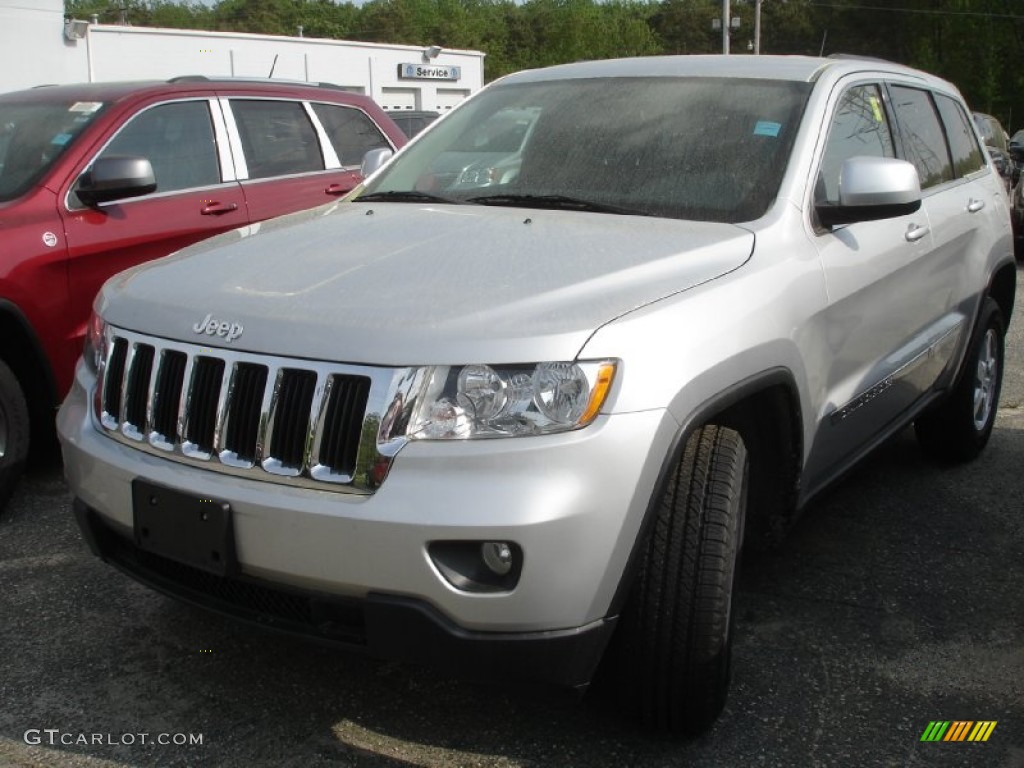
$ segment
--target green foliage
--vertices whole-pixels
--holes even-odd
[[[295,35],[300,25],[305,36],[480,50],[487,53],[486,73],[489,80],[520,69],[588,59],[646,55],[715,53],[721,50],[721,33],[712,29],[712,20],[721,15],[722,0],[367,0],[363,5],[329,0],[220,0],[211,7],[194,0],[65,0],[66,13],[85,20],[97,13],[102,23],[119,23],[123,14],[131,25]],[[927,70],[956,82],[974,109],[994,113],[1010,132],[1024,118],[1024,3],[1018,0],[779,0],[762,0],[761,52],[814,55],[842,52],[887,58]],[[754,0],[732,0],[732,14],[741,18],[741,27],[731,35],[733,53],[744,56],[754,37]]]

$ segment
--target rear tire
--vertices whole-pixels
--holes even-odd
[[[732,595],[742,537],[748,479],[748,454],[739,433],[721,426],[703,426],[689,438],[681,458],[655,508],[656,517],[646,543],[628,602],[622,615],[612,650],[619,700],[648,727],[678,735],[694,735],[708,728],[723,709],[730,680]]]
[[[30,441],[30,422],[27,402],[18,380],[6,363],[0,360],[0,513],[4,509],[24,469]]]
[[[978,324],[959,379],[951,395],[936,408],[922,415],[915,423],[915,433],[922,450],[930,456],[941,461],[959,463],[972,460],[978,456],[988,441],[994,425],[1002,381],[1004,357],[1004,323],[1000,309],[994,300],[986,298],[980,315]]]

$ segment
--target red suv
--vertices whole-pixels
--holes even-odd
[[[396,149],[407,141],[403,134],[371,99],[325,85],[184,77],[167,82],[90,84],[46,87],[0,95],[0,431],[0,510],[8,498],[28,454],[30,435],[49,443],[54,409],[69,388],[94,297],[101,284],[114,273],[224,231],[324,203],[345,194],[361,181],[359,168],[366,151],[379,148]]]

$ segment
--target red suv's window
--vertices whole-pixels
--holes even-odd
[[[359,167],[366,152],[378,148],[391,148],[389,142],[375,123],[366,114],[355,108],[315,103],[313,108],[336,152],[342,166]]]
[[[236,121],[248,168],[248,175],[250,179],[278,176],[324,170],[325,166],[317,134],[301,103],[289,101],[253,100],[232,99],[231,105]]]
[[[26,192],[44,175],[56,160],[74,141],[77,136],[102,112],[104,104],[100,102],[77,102],[70,103],[0,103],[0,201],[13,200]]]
[[[147,157],[152,164],[157,183],[157,192],[165,192],[220,184],[221,176],[208,104],[204,101],[186,101],[164,104],[147,110],[133,119],[104,150],[101,156],[124,155]]]

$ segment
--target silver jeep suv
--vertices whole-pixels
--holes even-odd
[[[346,201],[238,230],[112,279],[98,295],[75,385],[58,418],[77,520],[95,554],[158,591],[248,620],[391,658],[447,665],[464,674],[585,687],[598,670],[649,726],[681,733],[705,728],[721,710],[728,687],[734,575],[742,544],[776,539],[809,500],[887,438],[913,422],[923,449],[943,461],[971,460],[983,449],[994,423],[1003,364],[1003,337],[1014,299],[1015,271],[1006,194],[955,87],[900,65],[849,59],[693,56],[581,63],[512,75],[486,88],[408,146]],[[501,110],[528,111],[536,117],[526,141],[467,178],[437,171],[479,126]]]

